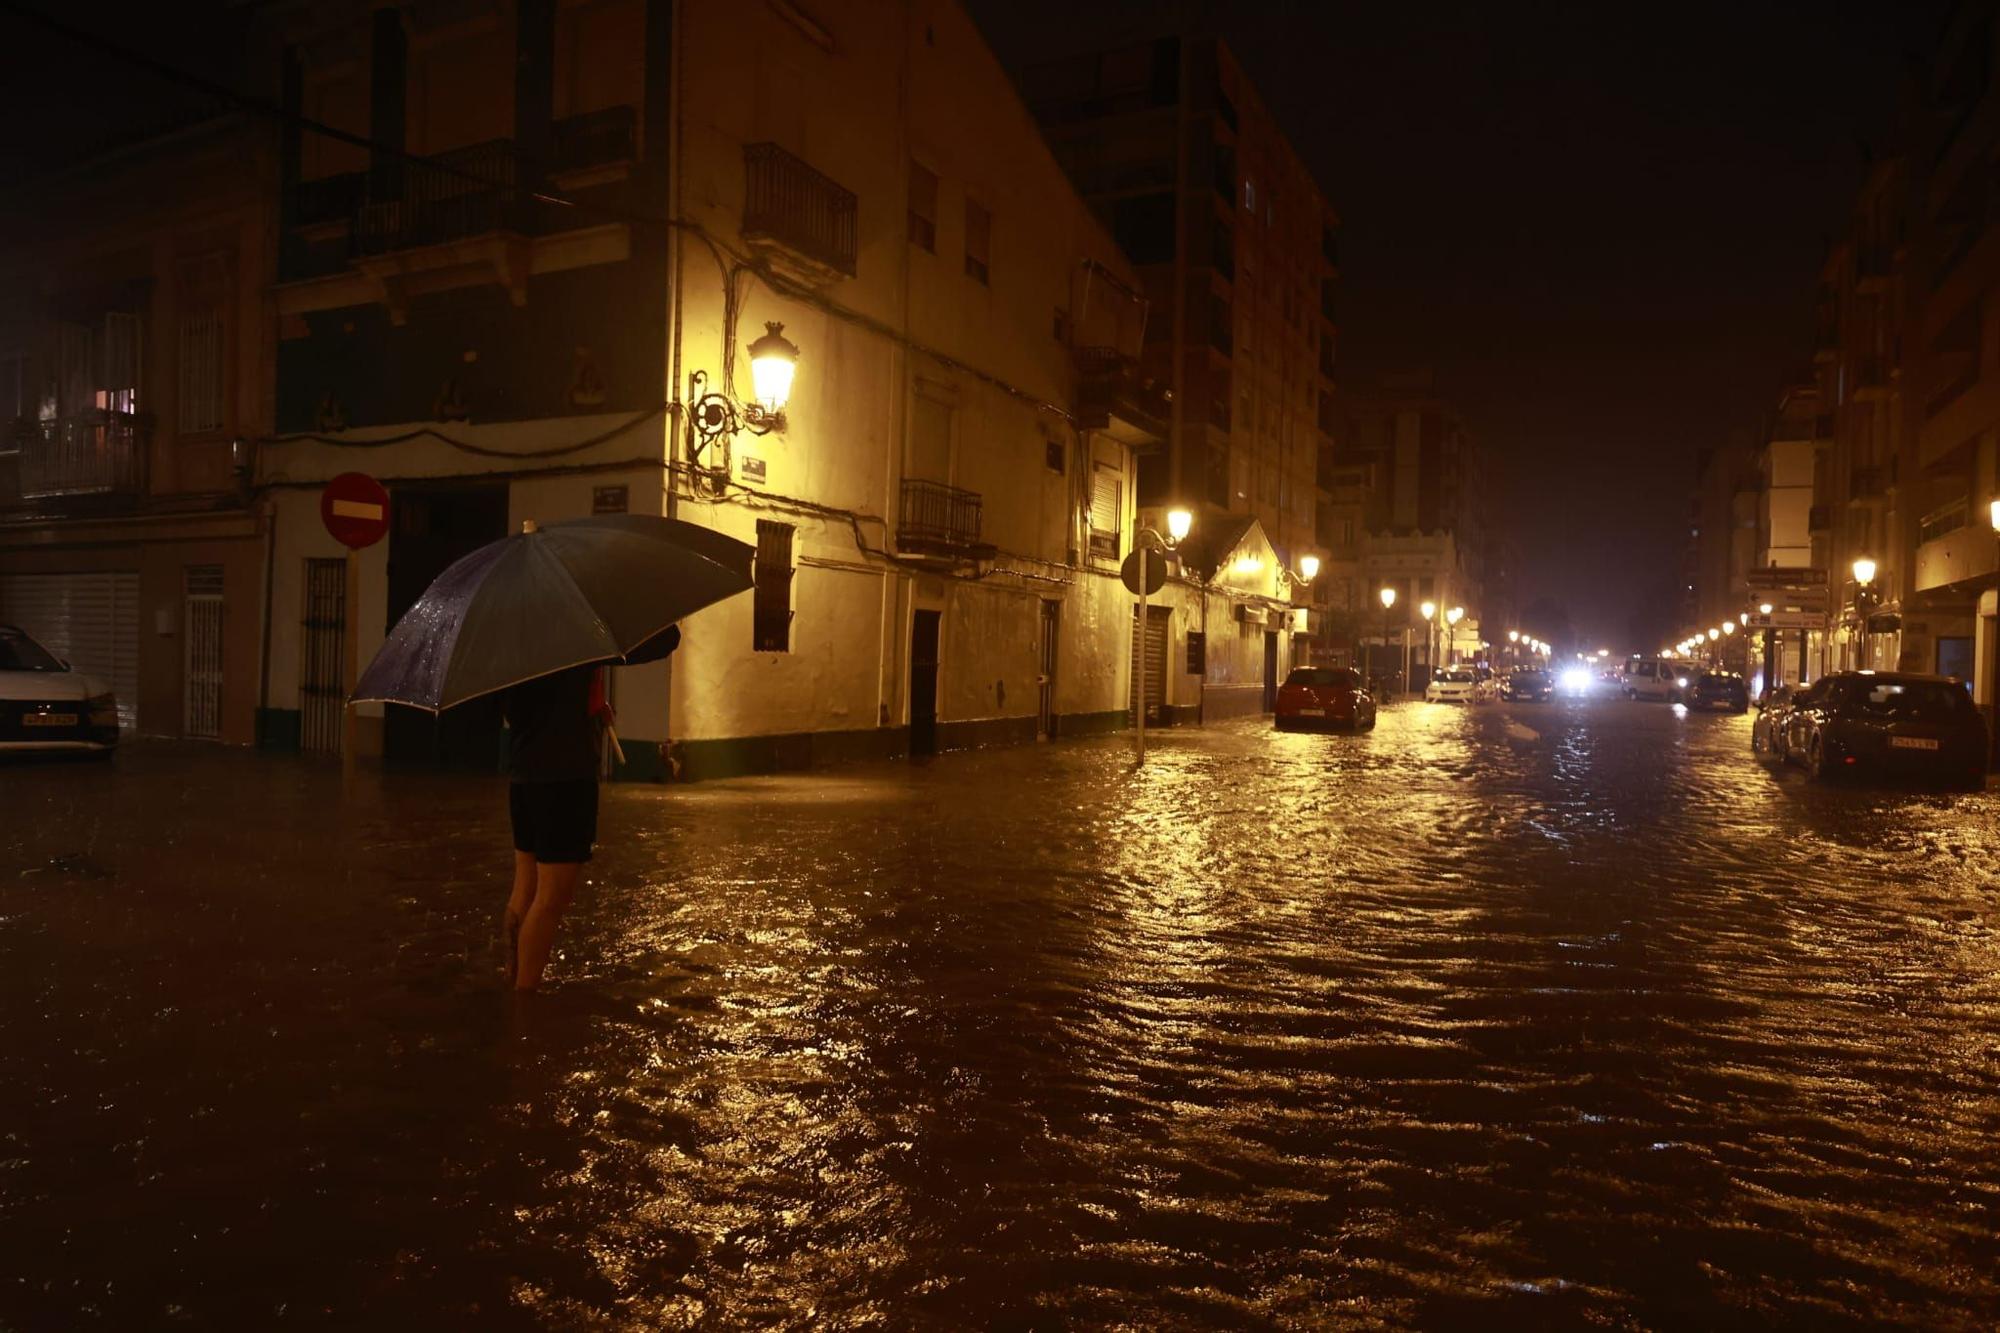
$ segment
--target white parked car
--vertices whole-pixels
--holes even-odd
[[[1425,691],[1426,702],[1450,702],[1471,703],[1477,698],[1479,687],[1474,672],[1468,668],[1448,668],[1433,674]]]
[[[120,740],[116,698],[106,683],[77,672],[23,631],[13,626],[0,625],[0,752],[37,751],[112,753]]]

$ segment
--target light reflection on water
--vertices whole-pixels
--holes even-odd
[[[1999,1305],[2000,911],[1992,797],[1814,788],[1751,761],[1745,720],[1567,701],[1540,708],[1398,707],[1371,736],[1276,734],[1251,721],[1157,735],[1142,773],[1118,738],[789,778],[610,793],[597,861],[544,996],[517,1008],[492,986],[488,939],[503,887],[505,832],[495,787],[428,776],[379,780],[343,806],[332,774],[238,755],[136,749],[105,769],[0,770],[3,793],[37,815],[1,833],[0,1000],[9,1016],[0,1235],[21,1278],[0,1281],[0,1322],[79,1324],[378,1319],[596,1327],[1103,1324],[1138,1326],[1516,1321],[1700,1324],[1847,1319],[1925,1327],[1988,1327]]]

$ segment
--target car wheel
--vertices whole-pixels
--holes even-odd
[[[1285,719],[1278,718],[1274,720],[1274,729],[1278,731],[1288,731],[1292,730],[1292,724]]]
[[[1981,792],[1986,789],[1987,777],[1985,766],[1981,764],[1968,770],[1956,785],[1964,792]]]
[[[1371,709],[1365,724],[1365,729],[1371,731],[1375,729],[1377,722],[1377,713]]]
[[[1806,766],[1809,778],[1815,783],[1826,784],[1831,780],[1833,773],[1826,765],[1823,740],[1816,736],[1807,749]]]
[[[1765,753],[1766,747],[1760,727],[1753,725],[1750,741],[1750,747],[1753,753],[1760,754]]]

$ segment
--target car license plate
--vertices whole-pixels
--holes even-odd
[[[22,726],[73,727],[78,723],[78,715],[74,713],[30,713],[22,716]]]
[[[1891,736],[1890,741],[1891,747],[1909,749],[1934,751],[1940,749],[1940,743],[1937,739],[1902,736]]]
[[[1302,708],[1298,710],[1300,716],[1317,717],[1324,717],[1326,714],[1326,710],[1322,708]]]

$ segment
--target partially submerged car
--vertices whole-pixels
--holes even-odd
[[[107,684],[77,672],[17,626],[0,625],[0,753],[37,751],[109,754],[115,750],[120,736],[116,698]]]

